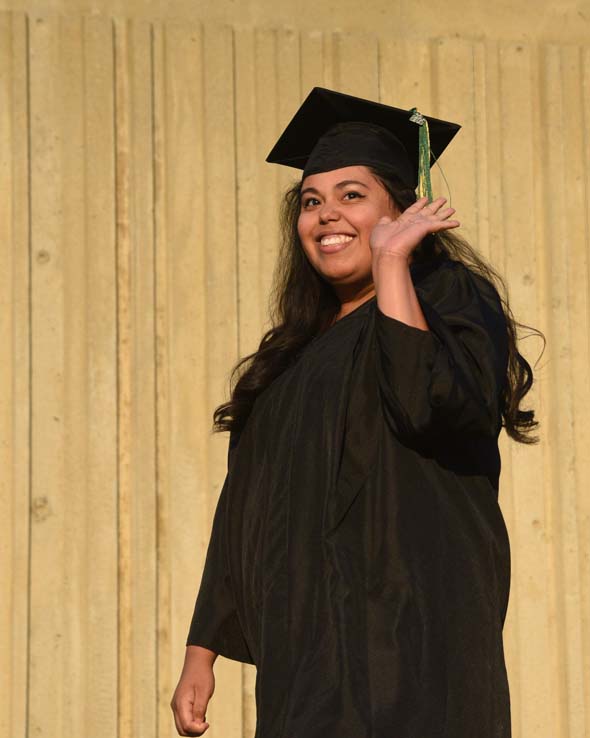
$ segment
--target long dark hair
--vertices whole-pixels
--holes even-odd
[[[271,327],[263,336],[257,351],[242,358],[233,369],[231,376],[231,399],[215,409],[213,430],[217,432],[229,430],[238,432],[243,428],[257,396],[277,377],[293,363],[308,343],[332,324],[340,308],[340,302],[330,284],[321,278],[308,260],[299,240],[297,225],[300,208],[301,181],[286,190],[280,210],[281,244],[274,275],[270,304]],[[536,444],[539,438],[530,434],[539,424],[532,409],[522,411],[518,406],[533,384],[533,372],[527,361],[517,350],[517,328],[525,328],[545,338],[541,332],[516,321],[509,306],[506,284],[500,275],[460,236],[450,231],[443,231],[427,237],[412,253],[412,260],[418,263],[441,259],[460,261],[493,285],[499,295],[506,320],[509,351],[506,383],[503,395],[503,425],[508,435],[519,443]],[[367,167],[384,187],[400,213],[417,200],[414,190],[406,188],[389,169],[371,166]]]

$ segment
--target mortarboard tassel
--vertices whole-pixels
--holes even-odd
[[[432,190],[430,172],[430,158],[431,158],[428,122],[426,118],[415,108],[410,111],[412,114],[409,120],[419,125],[419,145],[418,168],[418,181],[417,194],[419,198],[425,196],[428,198],[428,202],[432,202]]]

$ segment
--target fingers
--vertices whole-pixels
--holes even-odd
[[[438,212],[442,206],[447,200],[443,196],[435,199],[431,202],[426,204],[426,208],[432,212]]]
[[[404,211],[402,219],[412,222],[426,218],[430,223],[434,230],[441,230],[440,223],[445,222],[444,228],[452,228],[460,225],[459,221],[455,220],[449,220],[452,215],[456,212],[454,208],[448,207],[442,208],[447,198],[441,197],[436,199],[429,203],[427,197],[423,197],[418,199],[415,203]]]
[[[444,198],[438,198],[431,203],[429,203],[427,197],[422,197],[415,200],[417,201],[407,208],[405,210],[403,214],[415,214],[425,209],[431,209],[433,205],[438,209],[442,203],[447,200]],[[439,202],[438,206],[435,205]]]
[[[457,220],[443,220],[432,223],[430,228],[430,232],[436,232],[447,229],[455,228],[460,226],[460,222]]]
[[[183,725],[180,720],[176,712],[175,711],[174,716],[175,725],[179,736],[187,736],[191,737],[198,736],[202,736],[208,728],[209,724],[205,722],[200,724],[194,721],[189,723],[188,725]]]
[[[454,208],[449,207],[439,211],[438,212],[437,214],[439,218],[447,220],[450,216],[456,212]]]
[[[174,712],[174,720],[177,731],[180,736],[188,736],[192,737],[197,736],[202,736],[209,727],[209,723],[196,721],[191,719],[187,723],[181,720],[178,713]]]
[[[444,211],[439,212],[444,203],[447,201],[443,196],[435,199],[429,203],[427,197],[421,197],[403,212],[406,213],[415,214],[421,211],[425,211],[433,214],[436,213],[440,216],[442,212],[449,214],[444,216],[446,217],[456,211],[452,208],[445,208]]]
[[[193,704],[192,713],[193,722],[194,722],[202,726],[208,726],[206,719],[206,712],[207,702],[201,702],[197,696]]]
[[[182,736],[201,736],[209,728],[209,724],[206,720],[206,705],[195,695],[194,701],[185,695],[177,700],[172,706],[177,732]]]

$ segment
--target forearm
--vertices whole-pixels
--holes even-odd
[[[383,314],[396,319],[406,324],[422,330],[429,330],[417,297],[411,277],[408,261],[405,257],[391,254],[383,254],[373,259],[372,267],[378,307]]]

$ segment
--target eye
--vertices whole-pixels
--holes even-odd
[[[314,197],[308,197],[303,199],[302,204],[302,208],[306,208],[310,206],[315,203],[319,203],[318,199]]]
[[[349,191],[344,194],[344,198],[346,198],[350,195],[354,197],[352,199],[362,198],[361,199],[365,196],[356,191]]]

